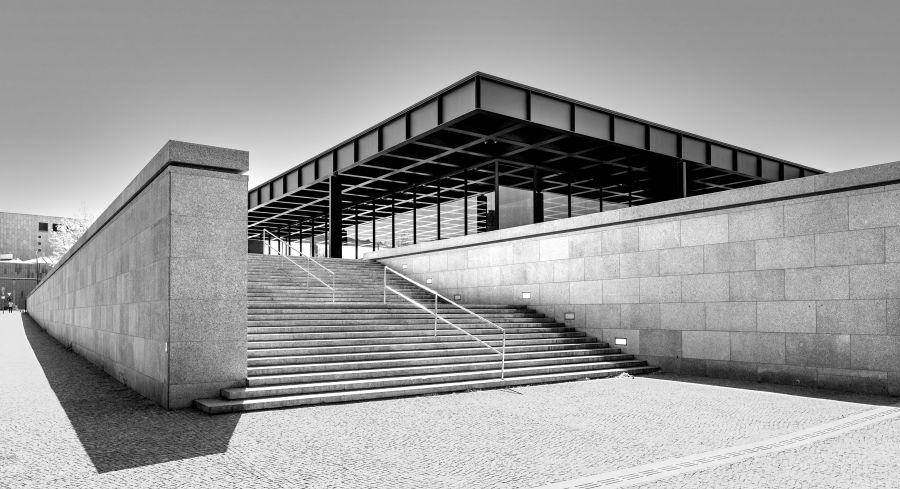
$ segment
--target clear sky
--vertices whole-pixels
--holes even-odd
[[[482,71],[632,115],[828,171],[900,160],[900,1],[756,0],[598,1],[409,0],[321,1],[80,1],[0,0],[0,211],[72,216],[82,206],[97,217],[169,138],[250,151],[250,186],[260,183],[475,71]]]

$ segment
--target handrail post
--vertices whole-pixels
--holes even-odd
[[[503,330],[502,337],[501,361],[501,380],[505,380],[505,360],[506,338],[506,332],[507,331]]]
[[[387,288],[386,281],[387,267],[384,267],[383,272],[383,303],[387,304],[386,303],[386,296]]]

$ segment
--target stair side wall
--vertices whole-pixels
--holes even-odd
[[[217,395],[219,388],[242,385],[246,377],[246,178],[247,152],[169,141],[28,297],[28,312],[47,332],[130,388],[166,408],[188,407],[193,399]]]
[[[896,395],[900,392],[900,162],[786,181],[387,250],[365,255],[401,271],[424,283],[429,278],[442,293],[461,296],[463,302],[525,304],[613,344],[618,337],[628,341],[622,349],[666,370],[682,373]]]

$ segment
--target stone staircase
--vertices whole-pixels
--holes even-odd
[[[248,386],[221,390],[221,398],[194,401],[198,408],[210,414],[449,392],[614,376],[622,373],[645,374],[657,369],[587,335],[519,305],[466,305],[472,310],[506,330],[505,380],[501,380],[501,356],[466,334],[439,321],[436,336],[434,316],[389,291],[384,303],[383,266],[371,260],[316,259],[334,273],[334,303],[330,289],[281,257],[250,254],[248,260]],[[503,335],[485,322],[453,306],[438,303],[439,314],[499,351]],[[435,296],[389,273],[389,286],[433,309]],[[330,285],[331,273],[312,265],[313,273]],[[306,267],[306,258],[294,257],[297,263]]]

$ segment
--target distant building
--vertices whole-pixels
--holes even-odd
[[[41,277],[48,271],[49,265],[41,262],[53,252],[49,240],[50,234],[56,230],[63,218],[55,216],[48,216],[0,212],[0,292],[6,297],[13,297],[17,305],[24,307],[25,299]]]

